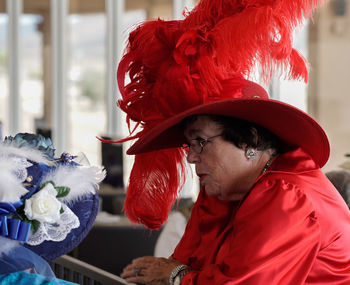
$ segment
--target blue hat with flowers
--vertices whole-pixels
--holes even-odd
[[[22,264],[18,260],[24,259],[22,252],[37,255],[48,261],[53,260],[75,248],[88,233],[96,217],[98,210],[98,184],[105,178],[105,170],[101,167],[88,165],[84,155],[73,156],[65,152],[56,158],[51,140],[40,135],[20,133],[12,137],[6,137],[4,141],[0,143],[0,266],[0,273],[7,273],[2,271],[6,266],[10,268],[12,263]],[[26,269],[30,265],[26,265],[22,269]],[[29,255],[27,259],[33,259]]]

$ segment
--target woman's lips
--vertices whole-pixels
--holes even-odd
[[[198,175],[199,177],[200,182],[204,181],[203,180],[206,176],[206,174],[200,174]]]

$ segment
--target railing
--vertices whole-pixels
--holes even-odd
[[[83,285],[111,285],[130,284],[132,283],[127,283],[121,278],[108,272],[69,256],[65,255],[51,262],[51,267],[57,278],[76,283]]]

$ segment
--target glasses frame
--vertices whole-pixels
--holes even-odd
[[[183,148],[189,152],[192,149],[193,152],[197,154],[201,154],[202,153],[205,146],[208,142],[211,142],[211,139],[222,136],[222,134],[220,134],[204,139],[201,138],[195,139],[190,140],[193,141],[198,142],[198,146],[200,146],[200,150],[199,152],[194,149],[194,147],[196,147],[197,146],[189,143],[185,143],[183,146]]]

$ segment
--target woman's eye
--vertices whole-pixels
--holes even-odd
[[[200,137],[198,137],[193,140],[199,143],[203,142],[206,140]]]

